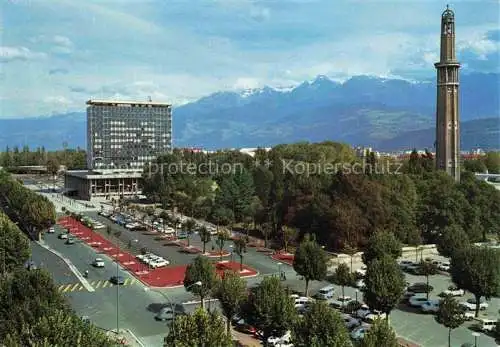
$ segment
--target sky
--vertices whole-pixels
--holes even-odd
[[[440,19],[447,2],[438,0],[362,0],[356,1],[328,0],[1,0],[0,28],[0,118],[40,116],[84,110],[87,99],[152,100],[180,105],[218,91],[258,88],[268,85],[276,88],[293,86],[322,74],[340,82],[356,75],[367,75],[414,80],[433,78],[435,74],[433,63],[438,60]],[[458,59],[463,63],[462,72],[500,72],[500,0],[456,1],[449,5],[455,11]]]

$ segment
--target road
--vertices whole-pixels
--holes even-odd
[[[167,323],[154,321],[154,315],[167,303],[165,298],[160,294],[149,290],[126,271],[119,268],[118,273],[126,279],[127,284],[123,286],[114,286],[109,283],[109,278],[117,273],[116,266],[110,259],[103,255],[97,255],[94,250],[82,243],[66,245],[63,240],[57,239],[57,229],[55,234],[46,234],[44,238],[45,243],[68,259],[82,274],[87,268],[89,272],[88,282],[94,285],[95,292],[86,291],[79,283],[77,278],[59,257],[41,247],[34,242],[33,247],[33,260],[42,267],[47,269],[54,277],[56,283],[64,292],[74,310],[81,316],[88,316],[93,323],[106,330],[116,329],[117,323],[117,310],[119,327],[129,329],[148,347],[162,346],[163,337],[168,331]],[[105,259],[105,268],[94,268],[89,264],[98,256]],[[181,288],[185,299],[192,299],[191,294],[187,293]]]

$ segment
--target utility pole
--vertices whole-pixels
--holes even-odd
[[[119,265],[118,260],[120,252],[120,248],[118,238],[117,239],[117,245],[118,251],[117,255],[115,259],[116,263],[116,274],[117,278],[116,291],[116,333],[118,336],[119,332],[119,292],[120,282],[118,277],[119,275]]]

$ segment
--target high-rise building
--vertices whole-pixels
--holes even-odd
[[[440,61],[434,64],[437,71],[437,96],[436,119],[436,166],[438,170],[443,170],[453,177],[456,181],[460,181],[460,140],[459,107],[458,99],[459,87],[459,73],[460,63],[456,60],[455,41],[455,19],[454,12],[448,8],[442,13],[441,22],[441,34]]]
[[[148,102],[135,102],[88,100],[87,105],[87,165],[89,170],[114,170],[119,169],[126,170],[134,169],[139,170],[143,168],[146,163],[154,160],[158,155],[170,152],[172,144],[172,126],[171,105],[162,103]]]

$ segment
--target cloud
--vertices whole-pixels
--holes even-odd
[[[217,91],[295,85],[321,74],[340,81],[359,74],[416,79],[432,78],[435,73],[433,63],[439,59],[439,24],[444,5],[430,1],[412,2],[410,7],[407,1],[366,1],[356,7],[348,0],[213,0],[171,1],[153,0],[143,1],[139,7],[136,0],[109,1],[91,0],[82,1],[52,0],[6,5],[2,7],[5,29],[2,35],[4,48],[0,48],[0,62],[28,60],[30,64],[5,64],[1,75],[2,84],[10,86],[2,103],[3,113],[21,116],[47,114],[68,109],[81,110],[89,98],[117,98],[146,100],[148,96],[161,101],[180,104]],[[477,4],[463,1],[454,5],[457,21],[457,55],[465,71],[498,71],[498,3]]]
[[[46,57],[46,54],[38,52],[34,52],[29,49],[25,47],[18,47],[0,46],[0,62],[8,63],[14,61],[22,61],[40,59]]]

